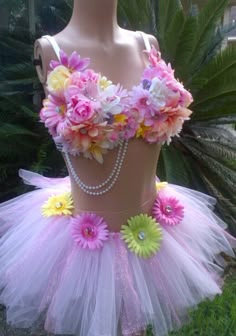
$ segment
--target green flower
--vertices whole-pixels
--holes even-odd
[[[158,251],[160,247],[160,243],[162,239],[162,231],[160,226],[155,219],[150,216],[146,214],[142,214],[129,218],[126,225],[122,225],[121,234],[123,240],[127,243],[128,247],[131,251],[135,253],[139,256],[145,258],[149,258]]]

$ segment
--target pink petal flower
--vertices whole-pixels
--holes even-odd
[[[71,72],[78,71],[82,71],[86,69],[90,62],[90,59],[88,58],[81,58],[79,54],[75,51],[69,56],[61,49],[59,53],[60,55],[60,61],[58,61],[52,60],[50,63],[50,68],[53,69],[57,67],[58,65],[62,65],[68,68]]]
[[[180,223],[184,217],[184,207],[179,201],[179,200],[172,196],[166,196],[162,195],[159,191],[159,193],[154,203],[152,211],[154,218],[162,225],[168,225],[172,226],[176,225]]]
[[[51,135],[54,136],[58,135],[58,128],[65,127],[67,122],[66,119],[66,109],[67,111],[66,103],[64,95],[60,92],[61,93],[53,93],[49,94],[47,99],[44,99],[43,104],[43,106],[40,112],[40,119],[45,125],[48,128]]]
[[[149,53],[149,59],[150,63],[154,66],[156,66],[161,59],[161,53],[158,51],[156,49],[154,45],[152,45],[152,47]]]
[[[76,216],[71,219],[72,232],[72,236],[74,240],[77,245],[83,248],[87,248],[91,249],[102,248],[103,244],[108,238],[109,233],[107,225],[104,219],[94,213],[83,213]]]

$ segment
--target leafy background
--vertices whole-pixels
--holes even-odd
[[[122,26],[136,30],[143,30],[156,36],[159,42],[163,58],[172,64],[176,75],[193,94],[195,102],[190,106],[194,112],[190,121],[185,123],[181,136],[175,138],[170,146],[163,146],[157,170],[157,174],[161,179],[205,192],[215,196],[218,201],[216,210],[228,224],[231,232],[236,235],[236,197],[235,193],[236,177],[236,147],[235,126],[236,116],[235,112],[236,100],[236,49],[234,45],[224,47],[226,35],[235,27],[222,25],[222,17],[229,2],[228,0],[210,0],[200,9],[186,0],[184,9],[179,0],[132,0],[128,1],[123,0],[119,2],[119,20]],[[35,69],[32,63],[33,57],[33,44],[36,38],[44,34],[53,34],[62,29],[71,17],[72,0],[36,0],[36,34],[32,35],[29,31],[27,0],[10,0],[4,3],[10,13],[7,28],[0,31],[0,173],[1,202],[27,190],[19,180],[17,173],[19,168],[25,168],[51,176],[63,176],[67,173],[63,162],[46,131],[38,121],[38,114],[43,96],[42,88],[37,78]]]

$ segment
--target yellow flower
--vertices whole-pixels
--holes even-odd
[[[118,114],[114,115],[114,118],[115,122],[123,123],[127,120],[127,116],[124,114]]]
[[[150,129],[150,126],[147,126],[142,123],[139,125],[139,127],[136,132],[136,136],[137,138],[142,137],[144,137],[146,131]]]
[[[99,85],[102,90],[106,89],[106,88],[112,84],[112,81],[108,80],[107,77],[104,76],[100,78]]]
[[[103,148],[97,144],[93,143],[89,148],[89,153],[91,153],[94,158],[100,163],[102,164],[103,162],[103,154],[107,153],[107,149],[105,148]]]
[[[156,188],[158,192],[164,188],[168,185],[168,182],[160,182],[156,181]]]
[[[123,225],[121,230],[122,238],[127,244],[130,250],[135,253],[139,256],[144,258],[148,258],[155,254],[160,248],[160,243],[162,239],[162,231],[160,226],[155,219],[150,216],[146,214],[141,214],[130,218],[127,222],[127,225]]]
[[[68,81],[69,75],[70,77],[70,72],[68,68],[62,65],[58,66],[48,75],[47,83],[49,91],[59,91],[65,88]]]
[[[66,192],[58,195],[54,195],[50,197],[49,198],[43,205],[42,208],[42,214],[46,217],[54,216],[59,215],[72,215],[73,203],[72,197],[70,192]]]

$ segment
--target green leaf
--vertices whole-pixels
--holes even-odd
[[[38,135],[21,126],[17,125],[13,125],[5,123],[5,124],[0,126],[0,138],[7,138],[18,135],[23,135],[38,136]]]

